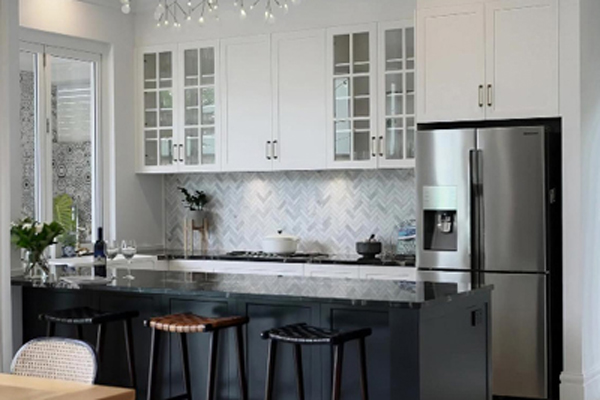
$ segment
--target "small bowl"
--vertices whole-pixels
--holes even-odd
[[[361,255],[365,258],[374,258],[382,252],[382,242],[356,242],[356,249],[357,253]]]

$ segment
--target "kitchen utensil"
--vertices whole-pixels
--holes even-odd
[[[371,259],[375,257],[382,252],[382,242],[375,240],[375,235],[373,234],[370,238],[365,241],[357,242],[356,245],[356,249],[357,253],[361,255],[365,258]]]
[[[267,253],[286,254],[294,254],[297,250],[298,244],[300,240],[297,236],[288,235],[284,234],[282,230],[278,230],[278,234],[265,237],[262,241],[262,248],[263,252]]]

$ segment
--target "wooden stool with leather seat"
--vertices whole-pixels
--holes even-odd
[[[332,346],[334,351],[333,370],[332,400],[341,400],[342,367],[345,343],[356,340],[358,344],[361,394],[362,400],[368,400],[368,392],[366,360],[365,338],[372,334],[370,327],[349,331],[340,331],[311,326],[304,322],[271,329],[262,333],[261,337],[269,342],[266,389],[265,390],[265,400],[273,400],[274,379],[277,349],[278,342],[293,344],[297,385],[298,400],[305,400],[301,349],[301,345],[327,345]]]
[[[137,385],[134,357],[134,351],[132,325],[132,320],[140,315],[138,311],[120,311],[114,312],[102,311],[86,307],[79,307],[70,309],[58,310],[49,312],[39,315],[39,319],[47,323],[47,336],[51,337],[55,335],[55,328],[56,324],[73,325],[76,329],[76,338],[83,341],[83,326],[88,325],[96,325],[97,329],[95,349],[99,364],[102,365],[106,324],[116,322],[123,322],[128,369],[131,387],[135,389]]]
[[[152,400],[153,396],[152,390],[158,363],[158,351],[162,332],[179,334],[182,356],[185,393],[172,397],[167,400],[182,399],[192,400],[187,337],[187,333],[211,333],[210,344],[207,395],[207,400],[215,400],[216,391],[217,359],[218,354],[219,334],[222,329],[235,328],[236,332],[236,349],[238,362],[240,391],[242,400],[248,400],[245,369],[243,335],[242,326],[248,323],[249,319],[241,316],[214,318],[200,316],[190,313],[183,313],[157,317],[145,321],[145,325],[152,329],[151,337],[150,364],[148,383],[147,399]]]

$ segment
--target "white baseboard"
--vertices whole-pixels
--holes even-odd
[[[561,377],[560,396],[561,400],[596,400],[600,399],[600,365],[599,367],[594,368],[588,373],[578,373],[562,372]]]

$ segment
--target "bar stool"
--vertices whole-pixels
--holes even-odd
[[[207,400],[214,400],[216,392],[215,387],[216,382],[219,335],[220,331],[227,328],[236,328],[236,345],[239,373],[239,381],[242,400],[248,400],[245,369],[243,336],[242,327],[250,320],[246,317],[237,316],[231,317],[213,318],[198,316],[191,313],[183,313],[157,317],[144,322],[145,326],[152,329],[151,337],[150,364],[148,383],[147,399],[152,400],[152,390],[157,368],[158,352],[160,341],[160,332],[179,333],[183,365],[183,377],[186,393],[169,398],[169,400],[180,399],[192,399],[189,366],[187,333],[211,333],[210,343]]]
[[[99,364],[101,364],[105,337],[105,325],[109,323],[122,321],[124,329],[127,360],[131,387],[135,389],[137,385],[134,358],[134,354],[132,330],[132,319],[139,316],[139,311],[106,312],[97,310],[87,307],[78,307],[69,309],[52,311],[47,313],[40,314],[39,319],[47,322],[47,336],[52,337],[55,333],[55,325],[60,324],[73,325],[76,329],[76,335],[78,340],[83,340],[83,325],[97,325],[96,345],[95,348]]]
[[[298,323],[268,330],[261,334],[262,339],[269,340],[267,375],[265,395],[265,400],[272,400],[277,349],[278,342],[289,343],[293,345],[297,386],[298,400],[305,400],[302,363],[301,345],[326,345],[333,346],[334,353],[332,400],[340,400],[341,396],[342,366],[345,342],[357,340],[359,348],[360,377],[362,400],[368,400],[368,390],[366,361],[365,338],[371,335],[372,329],[366,328],[343,332],[310,326],[305,323]]]

